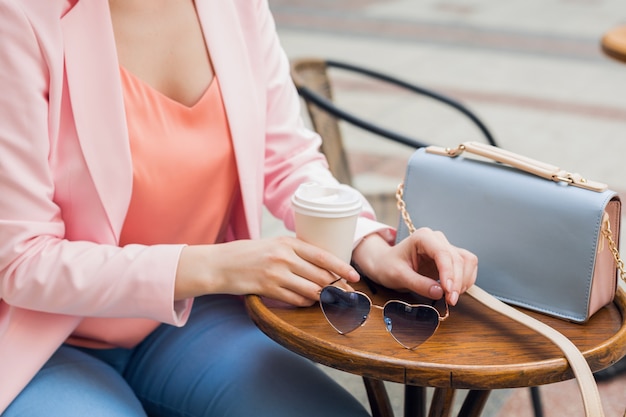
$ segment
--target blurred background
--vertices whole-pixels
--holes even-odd
[[[626,199],[626,65],[603,55],[599,42],[606,31],[626,23],[626,0],[269,0],[283,44],[290,58],[314,57],[344,61],[387,73],[454,97],[475,111],[492,132],[500,146],[606,183]],[[476,128],[447,108],[399,91],[338,74],[335,88],[336,102],[364,117],[428,142],[450,146],[469,140],[483,140]],[[402,179],[407,160],[413,149],[370,136],[349,126],[342,126],[352,168],[357,174],[355,181],[359,188],[391,192]],[[564,383],[542,388],[547,417],[582,415],[575,385]],[[532,416],[527,390],[510,390],[493,395],[484,416]],[[602,386],[603,396],[611,399],[606,417],[622,417],[626,404],[626,377]],[[364,399],[360,378],[328,370]],[[265,234],[285,233],[268,218]],[[393,395],[402,395],[398,387],[390,386]],[[396,415],[402,415],[401,401],[395,401],[399,407]]]
[[[626,191],[626,65],[603,55],[598,44],[605,31],[626,22],[626,0],[270,0],[281,39],[290,57],[319,57],[344,61],[382,71],[455,97],[475,111],[493,133],[501,146],[607,183],[616,190]],[[342,83],[340,78],[335,86],[337,102],[367,118],[430,142],[452,146],[467,140],[481,140],[477,130],[450,110],[414,96],[351,79]],[[383,187],[394,187],[412,150],[406,147],[375,139],[346,125],[345,137],[354,170],[363,175],[356,180],[363,186],[379,186],[378,182],[388,177]]]

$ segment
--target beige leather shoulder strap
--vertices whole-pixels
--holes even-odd
[[[496,312],[503,314],[520,323],[536,331],[552,341],[561,349],[568,361],[573,371],[576,378],[582,395],[585,411],[587,417],[604,417],[604,414],[598,389],[592,373],[583,355],[577,347],[566,337],[555,329],[532,317],[523,313],[499,300],[475,285],[467,290],[467,294]]]

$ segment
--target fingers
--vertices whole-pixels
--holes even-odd
[[[364,246],[358,254],[361,259],[376,259],[367,266],[377,265],[376,276],[380,278],[380,283],[392,289],[413,291],[433,299],[440,299],[445,295],[447,302],[451,305],[456,305],[460,295],[475,282],[477,270],[477,259],[472,253],[464,249],[458,248],[451,244],[442,233],[426,228],[421,228],[416,231],[400,242],[386,251],[382,251],[380,246],[376,252],[370,247]]]
[[[475,255],[465,249],[454,248],[452,252],[456,252],[451,258],[453,264],[452,268],[447,270],[442,266],[443,271],[441,275],[445,281],[446,298],[449,304],[454,305],[458,302],[459,295],[465,292],[468,288],[474,284],[477,274],[477,259]]]
[[[307,262],[299,263],[293,271],[304,277],[321,286],[325,286],[339,278],[344,279],[349,282],[359,282],[360,276],[357,271],[349,264],[328,252],[301,241],[299,241],[294,247],[297,256]]]
[[[282,237],[275,242],[287,249],[286,251],[277,251],[268,262],[272,264],[283,264],[286,268],[278,268],[269,278],[268,286],[277,286],[280,288],[268,288],[267,291],[274,291],[274,296],[293,305],[300,306],[310,305],[319,299],[319,294],[322,288],[338,280],[342,280],[336,284],[348,290],[352,288],[345,282],[356,282],[361,278],[356,270],[350,265],[328,252],[295,238]],[[283,258],[280,262],[277,258]],[[289,258],[286,262],[284,258]]]
[[[475,282],[477,278],[478,266],[478,259],[476,255],[471,252],[464,249],[460,249],[461,254],[464,259],[464,277],[466,277],[466,280],[464,280],[463,285],[461,289],[461,293],[463,293],[472,286]]]
[[[464,249],[451,245],[442,233],[423,228],[416,231],[411,236],[418,253],[423,257],[429,258],[433,261],[438,273],[439,279],[445,293],[447,302],[451,305],[455,305],[458,301],[459,295],[472,285],[475,281],[477,272],[477,259],[475,255]],[[422,258],[420,261],[425,262]]]

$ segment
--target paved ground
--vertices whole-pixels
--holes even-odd
[[[599,48],[600,37],[609,28],[626,23],[626,0],[270,0],[284,46],[291,57],[315,56],[347,61],[389,73],[453,96],[470,106],[487,124],[502,147],[578,172],[592,179],[605,182],[626,198],[626,66],[603,56]],[[477,130],[453,113],[423,101],[338,74],[338,102],[356,110],[359,114],[433,143],[454,145],[466,140],[481,140]],[[344,131],[351,156],[352,168],[359,173],[356,184],[363,189],[386,191],[394,188],[401,178],[410,149],[376,139],[346,127]],[[542,387],[546,417],[580,416],[576,387],[565,383]],[[492,395],[484,417],[524,417],[532,415],[527,390],[505,390]],[[622,417],[626,408],[626,376],[600,387],[608,417]],[[358,377],[330,370],[334,376],[365,401],[365,395]],[[401,415],[402,388],[390,383],[397,416]],[[270,218],[266,220],[266,234],[284,233]],[[396,224],[393,214],[389,223]]]

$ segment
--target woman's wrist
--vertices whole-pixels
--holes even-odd
[[[365,236],[354,249],[352,255],[352,263],[355,268],[361,275],[365,275],[375,280],[376,262],[376,256],[372,256],[375,254],[379,254],[389,249],[391,245],[378,233],[372,233]]]
[[[206,264],[208,245],[204,245],[190,246],[192,245],[183,247],[181,252],[175,280],[174,299],[179,300],[191,298],[211,292],[211,288],[207,288],[208,280],[205,278],[207,274],[205,263]]]

